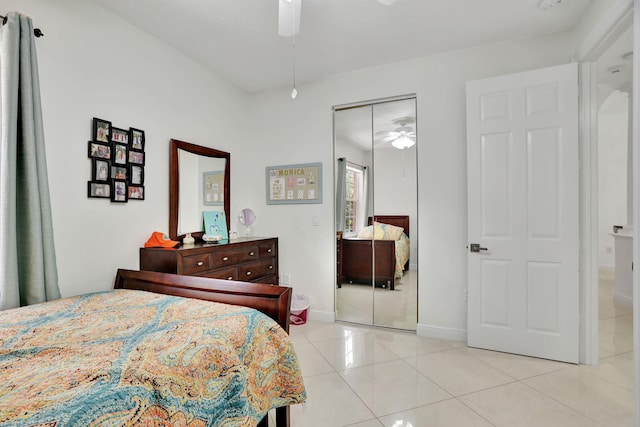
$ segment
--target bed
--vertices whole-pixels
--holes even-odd
[[[275,407],[277,427],[289,426],[289,405],[305,401],[306,395],[297,357],[288,336],[291,288],[143,271],[118,270],[113,291],[88,294],[0,312],[0,425],[36,427],[138,425],[187,426],[267,426],[267,412]]]
[[[338,281],[338,286],[345,282],[371,284],[373,275],[375,274],[375,286],[395,290],[395,280],[402,277],[403,271],[408,268],[409,254],[409,215],[377,215],[368,219],[368,227],[373,227],[374,223],[382,224],[382,229],[386,225],[402,228],[402,232],[398,233],[393,239],[378,235],[374,227],[373,236],[357,237],[346,237],[342,239],[340,258],[342,274]],[[361,232],[358,236],[364,236]]]

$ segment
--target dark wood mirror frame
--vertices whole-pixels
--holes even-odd
[[[182,241],[185,234],[178,235],[179,201],[179,186],[180,180],[178,155],[180,149],[198,155],[226,159],[224,177],[224,209],[228,227],[230,223],[230,153],[174,139],[171,139],[170,146],[170,178],[169,201],[170,206],[169,219],[169,239]],[[203,230],[190,233],[197,240],[202,240]]]

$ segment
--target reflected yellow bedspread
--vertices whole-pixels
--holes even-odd
[[[0,312],[0,422],[4,426],[109,426],[132,425],[177,426],[253,426],[272,408],[302,402],[306,396],[297,358],[287,334],[273,320],[259,312],[248,308],[129,290],[116,290],[66,299]]]

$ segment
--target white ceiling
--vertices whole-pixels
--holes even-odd
[[[302,0],[301,29],[296,39],[296,76],[298,83],[313,81],[335,74],[407,59],[508,39],[519,39],[573,29],[593,0],[566,0],[554,10],[541,10],[538,6],[541,0],[399,0],[387,7],[380,0]],[[93,0],[112,12],[206,66],[237,86],[249,92],[254,92],[291,85],[293,68],[292,39],[277,36],[278,0]]]

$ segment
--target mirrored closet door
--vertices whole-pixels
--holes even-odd
[[[336,204],[336,311],[338,320],[363,324],[410,330],[415,330],[417,323],[417,169],[416,101],[414,97],[334,108],[334,137]]]

